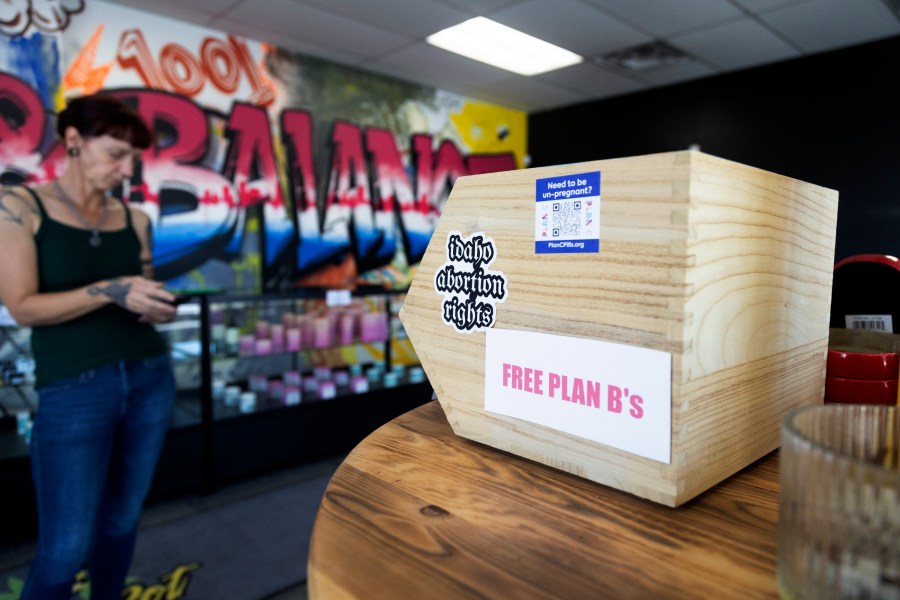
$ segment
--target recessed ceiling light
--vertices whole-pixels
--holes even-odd
[[[690,61],[690,57],[683,52],[661,41],[657,41],[609,53],[599,57],[602,62],[630,71],[644,71],[659,67],[680,64]]]
[[[579,63],[583,60],[581,56],[555,45],[483,17],[475,17],[455,26],[442,30],[425,38],[428,43],[446,50],[522,75],[531,76]]]

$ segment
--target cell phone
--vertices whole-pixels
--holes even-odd
[[[181,294],[177,292],[173,292],[175,298],[170,302],[173,306],[177,306],[191,300],[191,296],[186,294]]]

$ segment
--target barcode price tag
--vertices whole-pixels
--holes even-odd
[[[845,315],[845,327],[848,329],[855,329],[880,332],[883,333],[893,333],[892,315]]]

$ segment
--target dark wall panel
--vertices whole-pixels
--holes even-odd
[[[900,96],[895,87],[900,75],[900,36],[874,43],[615,98],[529,115],[529,145],[532,167],[684,149],[697,143],[704,152],[839,190],[840,194],[836,259],[859,253],[883,253],[900,256]]]

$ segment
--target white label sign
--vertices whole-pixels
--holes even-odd
[[[492,328],[486,332],[485,393],[485,410],[535,423],[668,464],[671,459],[671,353],[602,341],[531,332]]]

